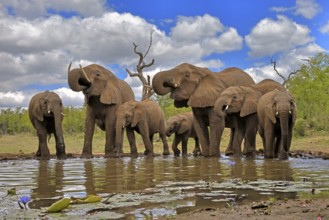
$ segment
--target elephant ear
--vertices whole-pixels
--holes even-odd
[[[43,105],[44,100],[42,97],[42,100],[41,98],[37,104],[36,102],[32,109],[33,115],[33,116],[37,118],[37,120],[41,121],[45,121],[44,120],[43,114],[41,106]]]
[[[243,87],[246,92],[245,94],[245,98],[240,111],[240,117],[244,117],[257,112],[257,105],[259,100],[262,95],[261,93],[257,91],[250,88],[244,87]]]
[[[215,75],[211,73],[207,73],[207,74],[203,76],[200,80],[198,85],[191,96],[190,97],[188,101],[188,105],[191,107],[213,107],[217,99],[220,95],[224,89],[224,85]]]
[[[106,84],[102,91],[100,98],[101,103],[106,104],[120,104],[121,102],[121,98],[120,100],[121,94],[121,93],[118,86],[118,82],[119,81],[115,80],[111,77],[112,78],[108,79]]]
[[[137,108],[139,107],[135,108],[134,113],[133,119],[132,120],[131,127],[134,127],[141,121],[146,117],[146,111],[142,108]]]
[[[270,98],[269,99],[265,106],[265,113],[270,120],[274,125],[277,121],[275,113],[276,115],[276,108],[274,102],[274,97],[276,93],[277,90],[273,90],[270,95],[271,96],[266,96]]]
[[[180,126],[179,133],[184,133],[188,131],[192,126],[192,121],[190,121],[188,117],[184,115],[179,119],[180,121]]]

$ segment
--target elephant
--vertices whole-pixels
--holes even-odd
[[[126,127],[127,136],[131,137],[130,142],[131,156],[137,156],[137,147],[136,149],[134,130],[141,135],[144,143],[145,147],[144,155],[150,156],[154,156],[153,145],[153,136],[158,132],[163,144],[163,155],[169,155],[169,150],[165,132],[165,118],[164,113],[159,104],[149,99],[141,101],[132,101],[126,102],[119,106],[116,115],[116,126],[115,124],[116,132],[115,145],[117,149],[117,153],[118,157],[122,148],[123,140],[123,131]]]
[[[265,155],[264,154],[265,158],[278,158],[283,160],[288,159],[288,155],[292,139],[292,135],[293,129],[296,119],[297,114],[295,101],[291,94],[287,91],[281,90],[274,90],[265,94],[260,98],[257,108],[257,113],[259,120],[259,133],[261,137],[262,137]]]
[[[36,153],[36,156],[46,160],[50,159],[50,154],[49,149],[47,143],[47,136],[53,134],[54,134],[56,145],[56,155],[58,159],[65,159],[66,157],[64,138],[63,134],[62,123],[64,115],[63,110],[63,106],[61,98],[56,93],[47,91],[36,94],[30,100],[28,109],[29,113],[29,117],[31,122],[33,126],[36,130],[39,141],[38,149]]]
[[[182,142],[182,155],[185,156],[187,155],[187,149],[188,139],[189,137],[194,138],[195,142],[195,147],[193,151],[193,155],[196,156],[200,153],[201,153],[198,139],[193,123],[194,120],[192,112],[183,112],[185,113],[180,113],[173,116],[169,118],[166,122],[166,133],[167,137],[170,137],[174,132],[174,139],[172,145],[172,149],[174,153],[175,156],[179,156],[181,152],[180,151],[177,146]]]
[[[256,149],[256,137],[258,125],[257,109],[257,105],[259,100],[262,95],[266,93],[275,89],[281,90],[285,90],[284,86],[277,82],[271,79],[265,79],[260,82],[256,84],[248,86],[232,86],[224,90],[220,96],[217,100],[215,104],[215,112],[218,114],[225,115],[229,121],[234,121],[233,127],[239,131],[234,133],[235,135],[232,141],[232,145],[229,145],[225,151],[225,155],[242,156],[241,144],[244,137],[244,149],[243,153],[249,156],[254,156]]]
[[[84,142],[83,149],[81,156],[83,158],[93,158],[92,147],[92,141],[95,127],[95,123],[101,129],[106,132],[105,151],[105,157],[112,157],[116,156],[115,149],[115,117],[117,109],[121,104],[131,100],[135,100],[134,94],[129,84],[115,76],[112,72],[97,64],[92,64],[85,67],[76,68],[71,70],[71,62],[68,68],[68,83],[70,88],[74,91],[78,92],[82,91],[85,97],[86,110]]]
[[[191,106],[193,114],[196,132],[201,145],[202,155],[206,157],[211,156],[220,156],[219,148],[223,129],[225,126],[225,119],[222,117],[215,114],[213,109],[215,102],[225,88],[229,86],[242,85],[249,85],[254,84],[254,81],[250,75],[238,68],[232,67],[217,73],[215,73],[206,68],[198,67],[187,63],[183,63],[169,70],[162,71],[155,74],[152,80],[152,86],[155,93],[159,95],[164,95],[170,93],[170,98],[174,99],[174,103],[175,107],[184,107]],[[210,127],[210,131],[208,130],[208,126]]]

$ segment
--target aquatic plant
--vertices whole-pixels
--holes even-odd
[[[18,203],[21,209],[27,209],[26,204],[31,200],[29,196],[27,195],[23,195],[25,196],[21,196],[18,201]]]

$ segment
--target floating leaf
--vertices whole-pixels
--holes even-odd
[[[16,188],[12,188],[8,190],[7,193],[9,195],[16,195]]]
[[[101,197],[97,195],[89,195],[83,200],[87,203],[91,203],[100,202],[101,201]]]
[[[47,208],[46,212],[53,213],[59,212],[66,208],[70,205],[70,199],[68,198],[64,198],[54,203],[49,207]]]

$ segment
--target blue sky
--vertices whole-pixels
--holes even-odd
[[[158,71],[171,68],[183,62],[206,67],[216,71],[232,66],[239,67],[250,73],[257,82],[267,77],[280,81],[280,78],[276,75],[270,62],[271,58],[277,61],[277,68],[282,74],[286,75],[295,70],[303,63],[302,59],[310,57],[319,52],[328,52],[329,48],[329,0],[223,0],[219,1],[211,0],[152,0],[87,0],[66,1],[62,0],[2,0],[0,4],[0,63],[1,67],[0,107],[26,107],[32,95],[47,89],[57,92],[62,98],[65,106],[80,106],[83,102],[83,95],[70,90],[67,84],[67,66],[72,61],[74,67],[96,63],[105,66],[131,85],[138,100],[142,89],[138,78],[128,78],[125,67],[133,71],[139,59],[133,52],[133,42],[137,44],[140,51],[145,52],[148,46],[151,30],[153,42],[146,63],[155,58],[155,64],[148,69],[144,69],[144,73],[152,77]]]

